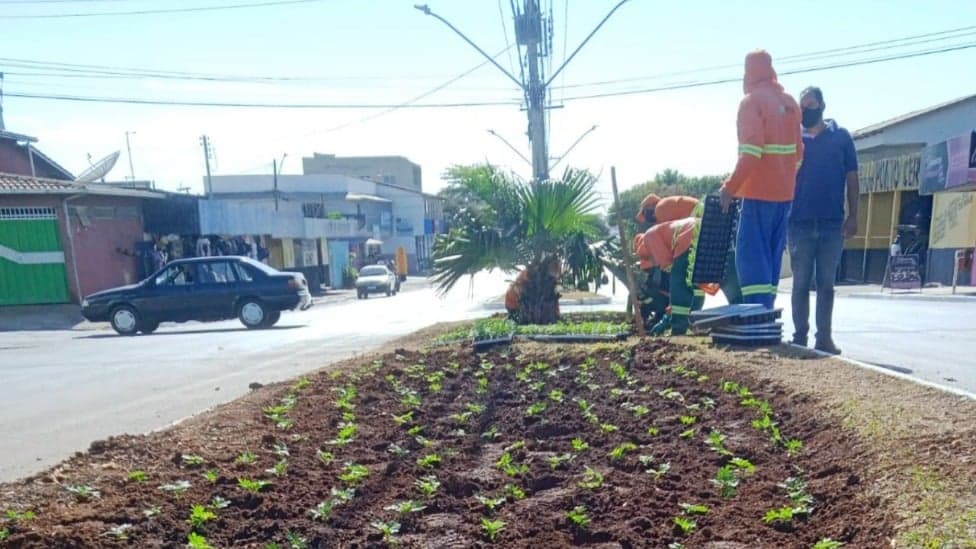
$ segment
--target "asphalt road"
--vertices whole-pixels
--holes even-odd
[[[369,351],[393,339],[437,322],[474,318],[492,313],[482,304],[504,292],[505,282],[499,274],[479,276],[472,288],[463,283],[442,300],[423,281],[411,280],[400,295],[359,301],[352,297],[333,298],[304,312],[285,313],[276,329],[250,332],[234,321],[206,324],[164,325],[154,336],[118,337],[111,330],[0,332],[0,481],[8,481],[38,472],[87,447],[92,441],[123,433],[142,433],[165,427],[175,421],[248,393],[251,382],[268,383],[288,379],[339,360]],[[935,302],[838,298],[835,308],[835,337],[845,356],[935,383],[976,393],[976,302]],[[785,335],[791,334],[788,294],[781,294],[778,305],[784,306]],[[626,295],[620,287],[610,308],[622,309]]]

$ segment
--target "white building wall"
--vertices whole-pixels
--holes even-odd
[[[953,137],[968,133],[976,129],[976,98],[971,98],[938,111],[926,114],[889,127],[875,134],[855,139],[855,143],[858,150],[887,145],[895,145],[909,143],[918,143],[931,144],[943,141]]]

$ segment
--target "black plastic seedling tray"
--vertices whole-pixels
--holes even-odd
[[[692,283],[696,284],[707,283],[721,283],[724,279],[728,253],[733,244],[738,220],[740,201],[735,199],[727,212],[723,213],[721,209],[720,198],[716,195],[710,195],[705,198],[704,210],[695,255],[695,263],[692,275]]]

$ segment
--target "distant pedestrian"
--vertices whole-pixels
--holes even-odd
[[[786,237],[790,204],[793,199],[797,167],[802,156],[802,146],[800,131],[801,117],[799,105],[779,84],[768,53],[761,50],[748,54],[745,62],[744,97],[740,103],[737,120],[739,155],[734,172],[722,185],[721,194],[723,210],[727,210],[735,196],[742,199],[736,244],[735,261],[743,302],[761,304],[770,310],[774,306]]]
[[[845,238],[852,238],[857,230],[858,194],[858,165],[854,143],[850,134],[833,120],[823,118],[825,104],[822,92],[818,87],[809,87],[800,94],[804,150],[802,164],[798,172],[796,191],[789,222],[789,249],[793,275],[792,312],[795,329],[792,343],[806,347],[809,328],[809,292],[812,280],[816,285],[816,350],[839,355],[841,351],[834,343],[832,337],[832,314],[834,299],[834,284],[843,249]],[[845,195],[847,208],[845,218]]]

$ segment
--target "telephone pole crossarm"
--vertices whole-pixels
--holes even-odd
[[[520,89],[525,90],[525,84],[521,81],[502,66],[491,56],[448,21],[439,15],[435,13],[425,4],[423,5],[414,5],[416,9],[439,20],[446,25],[465,41],[479,52],[483,56],[517,85]]]

